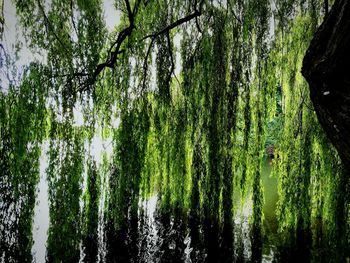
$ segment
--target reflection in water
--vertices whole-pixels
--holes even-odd
[[[107,169],[97,170],[94,160],[88,160],[84,191],[82,195],[82,211],[75,216],[75,222],[63,217],[61,223],[57,222],[56,226],[51,225],[51,247],[50,253],[56,249],[60,249],[60,258],[67,262],[215,262],[296,262],[322,262],[314,260],[332,248],[316,244],[316,250],[312,246],[310,232],[300,230],[295,237],[292,233],[278,233],[278,223],[276,215],[277,196],[277,179],[271,176],[272,163],[269,158],[263,161],[262,178],[265,202],[263,208],[264,219],[262,227],[262,236],[256,235],[250,223],[251,217],[253,213],[251,195],[237,204],[231,229],[208,221],[193,211],[188,214],[180,210],[175,210],[170,213],[164,212],[160,208],[159,196],[153,195],[148,198],[139,200],[137,214],[133,214],[129,209],[128,219],[123,228],[117,230],[110,224],[105,216],[104,205],[106,198]],[[48,182],[45,177],[47,144],[45,142],[40,160],[40,178],[34,216],[33,233],[34,241],[32,249],[33,259],[37,262],[45,262],[47,233],[49,227],[48,192]],[[74,237],[75,249],[61,250],[71,244],[70,236],[62,236],[61,232],[55,232],[53,228],[60,229],[65,226],[70,227],[79,227],[78,234]],[[56,218],[61,212],[70,215],[73,211],[68,207],[63,208],[70,211],[63,212],[60,207],[55,212]],[[77,199],[73,199],[78,212],[80,206],[77,194]],[[46,260],[52,260],[52,254],[48,256]],[[55,186],[60,187],[57,180]],[[75,252],[77,248],[81,253]]]
[[[263,262],[271,262],[274,258],[276,247],[277,241],[278,243],[277,236],[278,225],[277,223],[276,212],[278,196],[277,191],[277,178],[271,176],[272,164],[272,159],[269,157],[264,160],[264,163],[262,169],[262,178],[264,189],[264,198],[265,200],[263,208],[264,218],[263,226],[264,230],[263,241]]]

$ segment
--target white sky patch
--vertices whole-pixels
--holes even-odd
[[[84,119],[82,111],[81,104],[78,102],[77,101],[73,109],[74,122],[73,126],[80,126],[84,125]]]
[[[115,28],[115,27],[119,25],[121,20],[121,12],[115,8],[114,4],[114,0],[105,0],[104,2],[103,0],[103,5],[105,16],[105,20],[107,28],[109,32],[113,31]]]
[[[175,61],[175,65],[174,74],[177,76],[179,76],[181,71],[182,65],[181,52],[180,54],[181,46],[181,41],[182,39],[181,34],[176,34],[174,38],[174,44],[176,52]]]
[[[119,127],[120,123],[120,119],[119,117],[115,117],[114,114],[111,119],[111,124],[112,128],[116,129],[117,128]]]
[[[150,65],[149,66],[151,72],[150,79],[150,83],[149,87],[151,91],[155,91],[157,87],[157,78],[156,61],[156,56],[157,50],[156,46],[154,46],[154,50],[151,55],[152,55],[152,61]]]
[[[48,166],[48,158],[47,151],[49,147],[48,141],[44,141],[42,145],[40,160],[40,180],[37,186],[37,192],[36,203],[34,211],[33,236],[34,243],[32,249],[32,254],[35,259],[36,263],[44,263],[45,261],[47,235],[47,233],[49,226],[49,214],[48,191],[48,183],[46,179],[46,170]]]
[[[14,53],[14,47],[17,41],[21,41],[22,47],[19,53],[19,59],[16,63],[18,67],[24,66],[29,64],[30,62],[34,61],[45,62],[47,57],[47,52],[44,50],[40,50],[40,53],[34,53],[30,51],[26,41],[24,38],[22,31],[17,29],[18,24],[18,20],[16,15],[16,11],[15,7],[12,3],[12,1],[5,1],[4,10],[5,23],[4,36],[4,44],[9,53]]]
[[[108,160],[111,157],[113,149],[112,142],[112,138],[109,138],[104,140],[99,134],[95,134],[92,139],[91,144],[89,147],[89,151],[91,155],[94,159],[96,161],[96,165],[99,166],[102,162],[104,152],[106,152],[107,158]]]
[[[77,33],[78,29],[78,28],[74,28],[74,24],[72,27],[71,34],[72,39],[74,42],[78,42],[78,34],[77,36],[78,32]],[[79,18],[79,13],[75,8],[73,11],[73,16],[72,20],[73,18],[75,25],[75,27],[77,27],[77,22]]]
[[[6,0],[8,1],[4,1],[4,22],[5,20],[2,45],[7,55],[10,56],[11,60],[15,60],[16,45],[20,44],[21,47],[18,52],[18,60],[16,60],[14,65],[17,70],[13,71],[6,68],[0,70],[0,77],[1,81],[0,84],[2,89],[7,90],[9,85],[9,80],[18,82],[21,78],[22,68],[28,65],[32,62],[37,61],[43,63],[47,60],[47,53],[45,50],[41,50],[40,53],[35,53],[30,50],[24,38],[22,31],[18,29],[19,22],[16,15],[16,10],[11,0]]]
[[[222,8],[227,6],[227,1],[225,0],[215,0],[212,2],[213,6],[214,6],[218,8],[222,7]]]
[[[7,54],[11,55],[11,58],[14,59],[15,49],[17,43],[21,43],[21,47],[18,53],[18,59],[15,63],[16,68],[20,70],[23,67],[28,65],[32,62],[36,61],[40,62],[44,64],[47,60],[47,52],[41,49],[39,53],[35,53],[30,50],[24,38],[22,31],[18,27],[19,23],[18,19],[16,15],[16,9],[11,0],[5,0],[4,3],[4,21],[5,19],[3,38],[2,44]],[[114,4],[114,0],[106,0],[102,2],[105,16],[105,20],[107,28],[111,33],[120,22],[121,12],[115,8]],[[13,76],[9,70],[5,69],[0,69],[0,74],[1,80],[0,84],[3,89],[7,90],[9,85],[9,81],[7,75],[8,73],[10,80],[15,80],[17,76]],[[46,12],[50,9],[51,1],[46,0],[44,3],[44,7]],[[77,35],[73,32],[72,36],[74,40],[77,40]],[[79,13],[74,13],[74,18],[77,19]]]
[[[275,20],[274,13],[276,9],[275,1],[273,0],[270,1],[271,15],[269,19],[269,34],[268,38],[270,42],[271,43],[275,35]]]

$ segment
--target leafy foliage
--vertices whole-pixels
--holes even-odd
[[[300,73],[302,59],[313,33],[323,17],[322,1],[241,1],[165,1],[115,1],[115,8],[121,12],[120,24],[109,33],[106,28],[101,1],[53,1],[49,4],[38,1],[14,1],[21,27],[33,52],[47,52],[45,65],[31,64],[18,87],[13,85],[0,93],[0,117],[1,139],[0,149],[1,229],[1,257],[10,260],[31,261],[32,223],[36,187],[39,176],[39,160],[42,140],[50,141],[47,181],[49,185],[50,219],[47,248],[47,260],[51,262],[79,261],[81,244],[85,261],[94,261],[104,256],[109,261],[124,261],[132,254],[137,262],[139,236],[137,232],[142,215],[140,203],[158,194],[159,214],[165,215],[164,226],[188,224],[194,250],[191,255],[192,261],[201,261],[196,255],[205,248],[207,262],[213,262],[219,254],[232,256],[220,261],[235,260],[233,231],[235,218],[240,217],[244,206],[250,206],[251,261],[261,261],[262,254],[264,189],[262,183],[262,163],[266,155],[274,156],[273,174],[278,180],[278,199],[277,211],[281,250],[289,246],[297,250],[304,246],[316,250],[325,244],[336,260],[343,261],[348,251],[340,251],[348,245],[349,213],[348,179],[336,152],[329,143],[319,125],[308,94],[308,88]],[[103,162],[96,162],[88,146],[99,132],[104,139],[112,139],[112,158],[103,157]],[[75,110],[83,112],[84,125],[76,125],[74,120]],[[107,255],[99,255],[98,244],[102,239],[107,245]],[[323,255],[316,253],[311,260],[317,262]]]

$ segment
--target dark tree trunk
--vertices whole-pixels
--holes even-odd
[[[336,148],[345,165],[350,169],[350,1],[346,0],[336,0],[331,10],[316,33],[305,56],[303,63],[302,73],[308,82],[310,87],[310,95],[319,120],[328,137]]]

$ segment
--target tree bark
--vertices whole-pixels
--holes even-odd
[[[308,82],[310,87],[310,95],[320,123],[324,129],[328,137],[338,151],[340,157],[346,166],[350,169],[350,1],[346,0],[336,0],[331,10],[317,31],[304,58],[303,64],[302,73]]]

